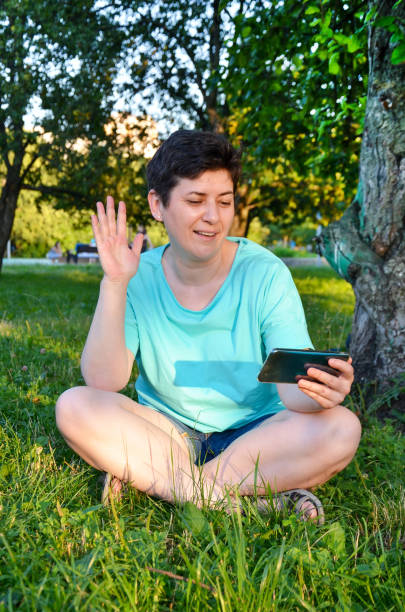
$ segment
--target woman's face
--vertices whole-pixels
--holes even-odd
[[[155,211],[150,198],[152,214],[163,221],[170,239],[171,246],[177,255],[188,260],[201,261],[209,261],[217,255],[223,247],[234,217],[234,199],[233,184],[229,171],[222,169],[205,171],[198,177],[193,179],[185,178],[180,179],[177,185],[172,189],[167,207],[163,206],[156,195]]]

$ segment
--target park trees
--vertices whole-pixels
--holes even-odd
[[[219,78],[219,66],[226,61],[227,50],[224,43],[226,37],[233,25],[228,9],[218,0],[209,0],[205,2],[194,0],[185,3],[181,0],[168,0],[164,2],[155,2],[148,0],[121,0],[126,16],[126,30],[127,74],[126,89],[129,105],[135,94],[138,107],[147,112],[152,105],[159,108],[159,116],[177,126],[181,124],[188,126],[223,131],[229,114]],[[244,3],[242,1],[235,11],[242,12]]]
[[[313,214],[314,190],[318,190],[317,210],[327,220],[354,195],[360,142],[357,110],[364,108],[366,66],[365,31],[341,52],[345,70],[341,70],[335,56],[330,64],[329,80],[324,75],[325,61],[311,51],[318,43],[313,22],[315,17],[307,13],[305,5],[289,0],[282,3],[271,0],[211,0],[205,3],[192,0],[185,5],[179,0],[160,3],[143,0],[125,0],[127,37],[127,96],[137,96],[138,102],[149,109],[151,102],[169,122],[224,132],[244,149],[244,179],[239,195],[239,206],[231,232],[236,235],[246,235],[252,218],[257,217],[266,222],[288,208],[289,216]],[[340,28],[342,36],[351,33],[361,1],[356,0],[349,6],[334,8],[319,37],[324,36],[329,26]],[[324,107],[337,108],[345,116],[331,132],[328,124],[333,120]],[[309,115],[313,99],[321,92],[326,100],[313,117]],[[315,142],[320,132],[314,133],[321,123],[323,131],[322,143]],[[338,91],[345,91],[344,100],[338,101]],[[328,190],[334,182],[336,190]]]
[[[363,3],[347,3],[338,8],[333,2],[277,3],[278,10],[289,9],[298,33],[290,32],[297,51],[289,56],[272,53],[273,44],[264,44],[262,19],[258,30],[256,20],[244,17],[239,20],[238,26],[242,44],[230,61],[230,67],[241,67],[244,88],[234,89],[234,82],[230,82],[229,103],[245,100],[245,106],[235,103],[236,125],[242,139],[259,143],[254,154],[256,163],[265,167],[273,148],[283,151],[283,156],[299,166],[305,165],[317,174],[330,173],[332,167],[338,168],[351,185],[358,169],[359,134],[363,131],[357,195],[340,220],[328,226],[322,234],[321,247],[332,266],[352,284],[356,297],[356,305],[351,342],[351,349],[359,381],[375,380],[383,387],[405,370],[405,268],[404,245],[405,193],[405,44],[404,40],[405,4],[402,0],[382,3],[372,0],[366,8]],[[368,59],[369,69],[366,113],[363,128],[360,121],[364,106],[366,78],[364,60],[365,33],[368,33]],[[311,54],[299,51],[307,37],[310,42]],[[272,75],[282,73],[284,85]],[[295,135],[288,153],[289,134]],[[356,78],[348,80],[350,72]],[[272,19],[269,29],[276,23]]]
[[[113,27],[108,12],[99,10],[99,3],[89,0],[55,2],[48,0],[4,0],[0,6],[0,265],[11,230],[18,198],[22,189],[36,190],[44,194],[62,194],[84,205],[83,197],[112,152],[113,135],[107,137],[104,127],[109,120],[113,101],[113,88],[123,36],[118,28]],[[58,175],[61,180],[42,183],[45,173],[47,178]],[[27,128],[27,117],[31,123]]]
[[[252,201],[250,215],[265,216],[268,210],[273,214],[283,216],[287,208],[292,213],[322,216],[325,221],[340,212],[354,196],[360,146],[361,121],[365,103],[367,70],[366,35],[359,12],[364,4],[358,0],[351,3],[323,2],[319,9],[291,0],[257,3],[248,12],[234,17],[235,31],[227,65],[222,68],[222,80],[230,112],[229,124],[234,138],[242,144],[246,152],[245,159],[248,174],[253,175],[261,198],[259,202]],[[279,168],[277,183],[279,200],[268,199],[268,181],[265,175],[269,169]],[[325,198],[331,184],[337,196]],[[291,182],[287,179],[292,173],[301,179]],[[314,184],[318,188],[320,197],[314,200]],[[324,41],[326,37],[331,44],[326,51]],[[355,29],[361,30],[353,37]],[[296,189],[289,189],[289,183]]]
[[[405,2],[390,2],[380,3],[373,1],[368,4],[376,16],[369,28],[369,76],[367,102],[361,151],[358,194],[339,221],[328,226],[322,236],[321,246],[328,260],[342,276],[352,284],[356,297],[356,304],[351,345],[358,376],[361,380],[378,380],[385,386],[389,385],[392,378],[405,371]]]

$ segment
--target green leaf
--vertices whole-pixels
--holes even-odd
[[[405,62],[405,43],[402,43],[396,47],[393,51],[391,57],[391,62],[393,65],[397,65]]]
[[[336,75],[340,73],[341,69],[339,63],[339,53],[334,53],[329,59],[329,64],[328,69],[330,74],[332,74]]]
[[[390,38],[390,44],[394,45],[394,44],[405,41],[404,40],[404,37],[402,33],[400,31],[396,31]]]
[[[326,14],[323,23],[323,27],[328,28],[331,22],[332,16],[332,11],[328,10]]]
[[[348,38],[347,48],[349,53],[353,53],[360,49],[362,47],[362,43],[361,42],[357,37],[353,36]]]
[[[367,23],[373,19],[374,19],[375,16],[377,12],[377,6],[373,6],[370,10],[366,15],[365,19],[365,23]]]
[[[333,552],[335,557],[338,558],[345,557],[346,553],[345,532],[341,524],[337,521],[331,525],[330,529],[325,538],[327,543],[329,547]]]
[[[251,34],[252,28],[250,26],[246,26],[242,29],[241,36],[242,34],[242,38],[246,38]]]
[[[370,577],[375,577],[379,575],[380,571],[378,566],[376,562],[371,564],[360,564],[356,566],[356,573]]]
[[[377,19],[375,23],[375,27],[380,27],[385,28],[392,25],[395,21],[395,17],[391,16],[388,16]]]
[[[334,39],[341,45],[348,45],[350,40],[350,38],[341,33],[337,33],[334,35]]]
[[[311,5],[306,9],[305,14],[310,15],[317,13],[321,12],[320,11],[319,7]]]
[[[186,527],[196,536],[198,536],[204,532],[208,531],[209,527],[208,523],[201,510],[191,502],[186,502],[183,507],[181,515],[182,520]]]

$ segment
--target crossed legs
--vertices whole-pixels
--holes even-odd
[[[67,442],[87,463],[100,470],[107,471],[145,493],[171,502],[198,501],[202,495],[213,503],[224,498],[226,491],[237,488],[241,495],[266,492],[266,487],[279,492],[295,488],[308,488],[325,482],[345,467],[353,457],[360,439],[360,425],[356,416],[342,406],[316,413],[298,413],[286,410],[270,418],[235,441],[220,455],[199,468],[192,464],[186,443],[174,426],[164,415],[137,403],[121,394],[84,387],[77,387],[62,393],[56,405],[57,425]]]

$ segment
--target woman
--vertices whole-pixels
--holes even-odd
[[[263,495],[271,489],[274,503],[294,506],[296,513],[322,521],[323,507],[314,495],[304,490],[326,481],[350,463],[360,440],[360,425],[354,414],[341,405],[351,386],[353,375],[352,363],[331,359],[329,363],[341,373],[337,378],[314,368],[307,372],[319,382],[300,380],[298,385],[264,384],[256,380],[264,359],[273,347],[311,348],[301,303],[287,267],[269,251],[243,238],[228,238],[234,215],[234,196],[240,172],[239,155],[221,135],[180,129],[161,145],[148,167],[149,205],[153,218],[164,223],[170,240],[169,244],[140,255],[144,235],[137,235],[131,249],[127,247],[125,205],[120,201],[116,218],[112,197],[107,198],[106,211],[99,201],[92,225],[104,274],[100,287],[100,295],[80,364],[86,386],[67,390],[58,400],[56,410],[57,425],[70,446],[91,465],[113,475],[113,490],[119,490],[122,480],[146,493],[171,502],[190,500],[213,505],[238,492],[239,496]],[[128,383],[135,356],[140,370],[137,382],[138,403],[117,392]]]

